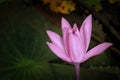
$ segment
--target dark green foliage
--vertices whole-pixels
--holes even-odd
[[[49,63],[50,60],[52,60],[56,59],[56,56],[53,55],[48,48],[46,44],[46,41],[49,41],[48,36],[47,38],[46,31],[47,29],[52,30],[59,33],[60,32],[60,28],[52,26],[43,16],[45,16],[39,12],[41,11],[35,9],[34,7],[27,7],[23,4],[11,4],[13,5],[3,4],[5,5],[0,5],[0,80],[74,80],[74,68],[73,66],[64,64],[65,63],[57,64],[60,62],[54,63]],[[103,56],[102,56],[98,58],[99,59],[95,58],[91,61],[83,65],[90,67],[85,68],[82,65],[81,72],[81,80],[107,80],[107,79],[112,80],[117,80],[118,78],[119,71],[117,72],[113,70],[116,69],[116,68],[110,67],[111,68],[106,67],[102,67],[102,68],[99,67],[101,64],[100,59],[102,58],[103,60],[104,53]],[[105,65],[107,65],[107,62],[109,62],[109,58],[107,58],[105,55],[106,60]],[[92,65],[97,67],[90,68],[91,64],[94,64]],[[98,61],[100,64],[96,64]],[[117,70],[120,70],[118,67],[117,67]],[[114,69],[111,71],[109,70]]]

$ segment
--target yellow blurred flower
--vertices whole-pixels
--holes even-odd
[[[50,3],[50,9],[55,12],[59,12],[59,7],[61,3],[61,0],[52,0]]]
[[[73,11],[75,10],[75,6],[76,4],[71,0],[42,0],[44,4],[45,4],[49,3],[50,5],[50,9],[55,12],[58,13],[58,12],[64,14],[68,14]]]
[[[62,2],[59,8],[59,11],[64,14],[68,14],[73,11],[75,10],[75,6],[76,4],[70,0],[66,0],[62,1]]]

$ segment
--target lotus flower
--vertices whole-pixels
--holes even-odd
[[[88,50],[89,45],[90,43],[92,27],[92,17],[90,14],[83,22],[81,28],[80,26],[80,31],[75,23],[73,26],[73,29],[65,18],[62,18],[61,22],[62,28],[61,26],[62,30],[62,35],[63,37],[60,36],[56,33],[49,30],[47,30],[47,33],[49,37],[52,42],[47,42],[47,44],[51,51],[60,58],[65,61],[71,64],[75,65],[76,74],[77,78],[77,80],[79,80],[79,70],[80,66],[79,68],[80,63],[81,63],[85,61],[93,56],[95,56],[101,53],[111,46],[112,46],[112,43],[105,42],[101,44],[98,45],[90,50]]]

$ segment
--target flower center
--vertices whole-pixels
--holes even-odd
[[[74,35],[77,30],[75,29],[74,29],[73,28],[72,32]]]

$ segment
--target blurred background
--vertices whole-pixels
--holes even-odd
[[[61,34],[61,17],[64,17],[70,22],[71,26],[75,23],[77,23],[80,28],[81,25],[83,20],[90,14],[92,14],[93,18],[92,20],[93,26],[91,43],[89,48],[91,48],[103,42],[112,42],[113,46],[108,49],[103,53],[97,56],[93,57],[85,62],[81,64],[80,76],[80,80],[120,80],[120,14],[120,0],[0,0],[0,80],[75,80],[74,67],[61,60],[50,51],[46,44],[46,41],[50,41],[48,37],[47,38],[46,30],[51,30],[59,34]]]

